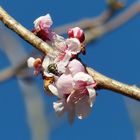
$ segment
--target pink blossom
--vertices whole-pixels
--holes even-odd
[[[83,31],[78,27],[72,28],[69,32],[73,31],[73,37],[71,36],[70,38],[66,39],[65,39],[61,36],[57,35],[56,33],[51,30],[52,20],[49,14],[40,17],[34,21],[34,25],[35,29],[33,31],[34,35],[35,34],[43,40],[49,43],[53,46],[56,51],[57,49],[58,54],[55,60],[56,61],[60,61],[64,62],[63,65],[67,65],[70,59],[74,57],[81,52],[81,42],[80,44],[82,33]]]
[[[96,97],[96,93],[94,88],[96,85],[96,83],[90,75],[86,73],[86,71],[83,65],[77,60],[75,59],[71,61],[70,62],[67,67],[66,73],[61,75],[56,82],[55,85],[53,85],[57,90],[56,92],[56,89],[54,94],[58,96],[60,99],[59,101],[54,103],[54,108],[57,114],[63,114],[64,112],[68,112],[70,121],[71,120],[75,120],[74,119],[75,115],[80,119],[82,119],[86,117],[90,112],[93,105]],[[54,91],[52,90],[51,90],[53,94]],[[72,114],[76,114],[74,115]]]
[[[60,36],[51,30],[51,27],[53,23],[51,18],[49,14],[40,17],[34,21],[34,28],[33,33],[48,43],[53,47],[53,53],[50,53],[43,57],[43,59],[30,57],[27,62],[28,66],[35,69],[34,70],[35,75],[37,75],[41,73],[44,80],[45,89],[49,91],[55,96],[57,96],[59,100],[53,103],[53,106],[56,113],[60,116],[67,112],[69,120],[71,123],[75,120],[73,119],[77,116],[80,120],[84,118],[89,114],[94,103],[96,98],[96,94],[95,89],[96,83],[93,79],[87,72],[84,65],[78,60],[78,54],[82,52],[84,52],[84,44],[85,36],[83,30],[78,27],[73,28],[69,29],[68,34],[69,38],[66,39],[61,36]]]
[[[58,43],[57,41],[56,45],[57,43],[58,54],[55,60],[56,61],[61,61],[61,65],[67,66],[68,62],[69,64],[70,59],[74,57],[79,53],[80,53],[81,49],[81,45],[78,39],[74,38],[69,38],[71,39],[65,39],[67,40]]]
[[[76,116],[80,119],[82,119],[86,117],[90,112],[93,105],[96,97],[96,93],[94,88],[96,85],[96,83],[90,75],[86,73],[85,67],[83,66],[81,62],[76,59],[73,59],[73,60],[69,62],[64,73],[60,76],[57,76],[55,79],[54,83],[50,84],[48,87],[48,88],[52,93],[54,95],[58,97],[60,99],[56,102],[54,102],[53,106],[57,114],[60,115],[64,114],[66,112],[68,113],[68,117],[70,122],[72,123],[74,120],[75,116]],[[42,60],[38,58],[36,59],[32,58],[32,57],[28,59],[28,66],[30,67],[34,67],[37,72],[38,68],[42,70],[43,68],[43,73],[48,77],[55,76],[55,74],[50,72],[49,73],[48,66],[54,62],[55,61],[47,56],[46,56],[42,62]],[[40,66],[41,63],[41,68]]]
[[[64,74],[61,75],[55,83],[56,87],[58,90],[58,97],[63,97],[68,94],[71,94],[73,91],[74,86],[75,86],[73,82],[74,82],[73,79],[74,81],[73,77],[78,73],[81,72],[85,72],[85,68],[81,63],[81,62],[75,59],[71,61],[70,61]]]

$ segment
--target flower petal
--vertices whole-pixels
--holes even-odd
[[[50,14],[46,14],[45,16],[42,16],[38,18],[34,21],[34,25],[36,29],[39,29],[41,26],[41,29],[50,28],[53,23],[51,18]]]
[[[73,87],[72,83],[73,85],[73,80],[71,75],[69,74],[62,74],[58,79],[56,82],[56,86],[58,90],[60,98],[61,96],[62,98],[64,94],[69,94],[73,91]]]
[[[53,107],[57,115],[60,116],[64,114],[66,106],[65,101],[66,100],[62,99],[56,102],[53,102]]]
[[[68,119],[71,125],[74,121],[75,117],[75,110],[74,105],[69,105],[66,103],[64,98],[58,101],[53,103],[53,107],[55,111],[58,116],[62,116],[66,111],[68,114]]]
[[[65,73],[66,70],[65,63],[64,63],[60,61],[57,65],[58,72],[63,73]]]
[[[88,101],[88,96],[84,96],[86,97],[84,98],[80,101],[75,104],[75,110],[76,114],[80,120],[81,119],[82,119],[88,116],[91,111],[91,108]]]
[[[29,68],[33,68],[34,66],[35,58],[31,57],[27,60],[27,64]]]
[[[53,77],[55,75],[53,73],[49,73],[46,71],[43,72],[44,76],[49,77]]]
[[[59,97],[58,91],[56,87],[57,86],[55,86],[52,84],[51,83],[48,87],[51,92],[56,96]]]
[[[48,70],[47,69],[49,65],[51,60],[49,60],[51,59],[47,56],[46,55],[42,63],[42,68],[43,66],[44,70]]]
[[[94,83],[95,83],[95,82],[92,77],[88,74],[83,72],[79,72],[75,74],[73,78],[75,82],[79,81],[83,81],[88,83],[92,83],[90,84]]]
[[[75,91],[74,91],[68,96],[67,101],[68,104],[74,104],[78,102],[84,98],[86,96],[84,94],[77,90]]]
[[[55,60],[56,64],[57,62],[62,63],[62,65],[66,66],[68,64],[71,57],[71,53],[68,51],[65,53],[59,53]]]
[[[85,72],[85,68],[81,63],[81,62],[76,59],[72,59],[74,60],[70,61],[69,65],[68,63],[68,68],[71,74],[74,75],[79,72]]]
[[[96,92],[94,88],[90,86],[86,87],[88,91],[89,95],[89,99],[90,107],[92,107],[95,101],[96,97]]]
[[[61,59],[60,55],[62,54],[58,55],[58,56],[55,60],[55,61],[57,64],[57,68],[59,72],[64,73],[65,73],[66,69],[66,67],[68,64],[71,57],[71,53],[67,53],[63,55]]]
[[[55,35],[53,39],[53,46],[56,46],[54,47],[61,51],[64,51],[66,46],[65,39],[63,37],[56,34]]]
[[[43,17],[40,21],[40,26],[42,29],[49,28],[50,28],[53,23],[51,18],[50,14],[48,14],[44,16]]]
[[[68,45],[68,49],[71,53],[75,55],[79,53],[81,50],[81,46],[80,41],[76,38],[70,38],[66,40],[66,44]]]

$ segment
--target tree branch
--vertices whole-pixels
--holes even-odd
[[[97,72],[90,68],[87,68],[87,70],[92,77],[93,75],[94,80],[98,82],[97,83],[98,88],[111,90],[117,92],[117,93],[121,93],[122,95],[127,96],[140,101],[140,89],[134,86],[130,86],[114,80],[107,77]],[[42,52],[47,53],[53,50],[52,49],[48,44],[44,42],[29,31],[21,25],[11,17],[9,16],[7,12],[5,12],[0,6],[0,20],[9,28],[15,32],[25,40],[38,49]]]
[[[128,85],[112,79],[103,75],[91,68],[88,68],[87,66],[87,70],[88,72],[93,78],[97,83],[97,85],[99,88],[100,89],[106,89],[111,90],[115,92],[119,93],[125,96],[127,96],[140,101],[140,88],[138,88],[134,85]]]

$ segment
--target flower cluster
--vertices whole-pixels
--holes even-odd
[[[49,14],[40,17],[34,21],[34,26],[33,33],[35,34],[43,40],[50,44],[52,46],[54,50],[53,54],[48,54],[48,55],[41,58],[36,58],[30,57],[27,61],[28,66],[32,68],[34,68],[34,75],[36,75],[41,74],[44,81],[44,87],[48,94],[50,94],[58,97],[58,101],[57,101],[53,103],[53,107],[56,113],[60,116],[67,112],[69,120],[71,123],[75,120],[74,119],[76,115],[79,119],[82,119],[86,117],[90,112],[95,100],[96,96],[95,88],[96,84],[96,83],[93,79],[87,72],[84,65],[81,62],[78,57],[78,54],[83,53],[84,53],[84,42],[85,38],[83,30],[78,27],[75,27],[68,30],[68,38],[66,39],[61,36],[60,36],[51,30],[52,20]]]

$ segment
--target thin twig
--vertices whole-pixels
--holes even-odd
[[[22,68],[19,66],[16,67],[12,68],[14,67],[10,68],[12,67],[8,68],[5,69],[0,71],[0,82],[3,82],[12,77],[14,77],[12,76],[18,73],[18,71]]]
[[[67,31],[69,28],[76,27],[76,26],[81,28],[84,29],[93,28],[99,26],[107,21],[111,16],[113,14],[111,10],[107,9],[107,10],[103,12],[98,16],[97,17],[84,19],[79,21],[68,24],[67,24],[54,28],[54,31],[58,34],[63,34],[67,33]]]
[[[93,77],[97,82],[99,88],[100,88],[106,89],[114,91],[118,93],[120,93],[125,96],[128,96],[136,100],[139,100],[140,102],[140,89],[133,86],[130,86],[114,80],[107,77],[101,74],[100,74],[92,69],[87,68],[88,71]],[[2,20],[5,24],[6,25],[11,29],[17,33],[21,36],[22,36],[22,38],[26,40],[27,39],[26,36],[30,33],[18,23],[11,17],[1,8],[0,9],[0,20]],[[38,44],[40,47],[40,41],[33,33],[31,38],[28,40],[30,44],[31,44],[38,48]],[[46,50],[46,45],[44,47],[44,45],[41,47],[43,48],[39,50],[42,51]],[[49,50],[53,50],[48,46],[47,52],[49,52]],[[46,44],[45,42],[42,41],[43,44]],[[18,31],[17,28],[17,24],[18,26]],[[25,29],[25,31],[23,30]],[[15,21],[12,21],[13,20]],[[27,32],[27,35],[26,34]]]
[[[135,16],[140,13],[140,2],[139,0],[137,1],[123,12],[119,15],[106,23],[100,26],[93,28],[90,29],[85,32],[86,36],[86,43],[88,43],[95,40],[96,39],[107,33],[108,33],[118,28],[126,23]]]
[[[120,14],[119,16],[105,24],[105,32],[109,32],[115,29],[116,29],[121,26],[125,23],[127,22],[138,14],[140,13],[140,1],[138,0],[134,3],[134,4],[130,6],[127,10]]]

